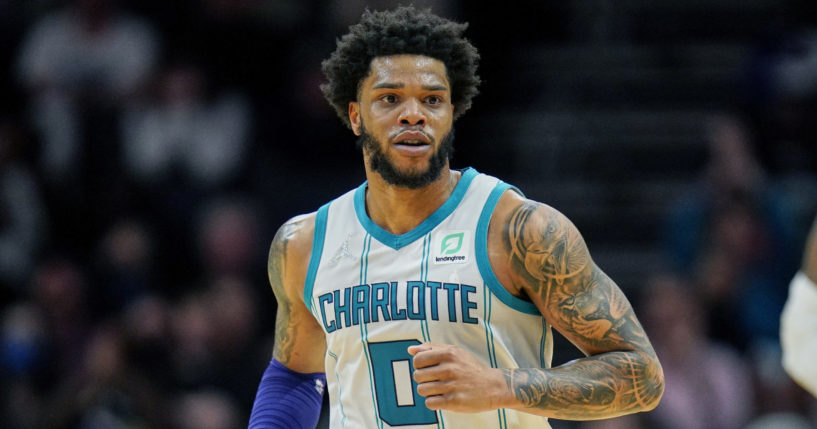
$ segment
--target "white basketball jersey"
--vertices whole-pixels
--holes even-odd
[[[365,209],[366,183],[320,208],[317,212],[313,248],[304,290],[305,303],[325,331],[327,347],[325,365],[331,409],[330,424],[332,428],[550,428],[546,418],[508,409],[471,414],[429,410],[416,390],[411,356],[407,353],[407,347],[430,341],[457,345],[471,352],[489,366],[498,368],[551,367],[552,339],[550,327],[533,304],[511,295],[499,282],[490,266],[487,251],[487,234],[490,218],[499,198],[510,186],[496,179],[469,168],[464,171],[450,198],[415,229],[401,235],[393,235],[370,220]]]

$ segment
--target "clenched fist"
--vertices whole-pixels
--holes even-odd
[[[414,378],[418,384],[417,392],[426,398],[426,406],[432,410],[444,409],[459,412],[480,412],[501,408],[504,400],[510,392],[501,371],[490,367],[481,362],[470,352],[457,346],[437,343],[426,343],[409,347],[408,352],[413,356]]]

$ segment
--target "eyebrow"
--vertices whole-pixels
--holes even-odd
[[[371,88],[375,90],[378,89],[400,89],[405,87],[405,84],[401,83],[384,82],[376,84]],[[449,89],[444,85],[426,85],[421,88],[427,91],[443,91]]]
[[[427,86],[423,86],[423,89],[430,91],[443,91],[449,89],[444,85],[429,85]]]
[[[372,89],[399,89],[404,87],[405,85],[401,83],[382,82],[377,84],[372,87]]]

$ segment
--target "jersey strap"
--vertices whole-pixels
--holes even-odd
[[[488,233],[488,229],[491,217],[498,202],[503,193],[510,188],[519,193],[519,190],[504,182],[500,181],[490,193],[481,213],[478,221],[475,240],[476,249],[476,257],[479,271],[492,293],[504,303],[512,308],[524,313],[536,315],[540,314],[536,306],[532,303],[516,297],[509,292],[500,282],[491,267],[487,249]]]
[[[312,311],[311,305],[313,288],[323,249],[326,233],[326,227],[330,202],[318,209],[316,216],[312,250],[303,292],[304,302],[308,309]]]

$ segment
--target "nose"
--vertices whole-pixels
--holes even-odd
[[[405,102],[399,118],[401,125],[425,125],[426,118],[420,102],[414,98],[410,98]]]

